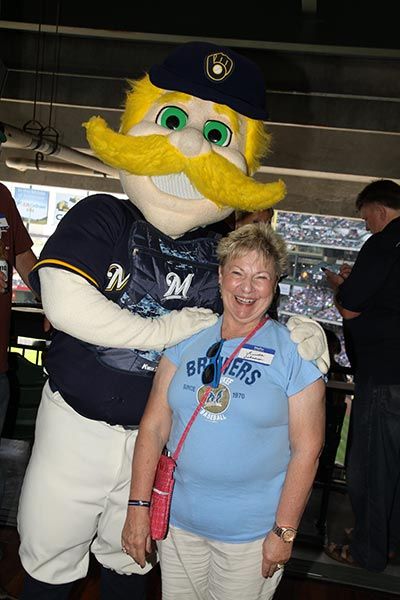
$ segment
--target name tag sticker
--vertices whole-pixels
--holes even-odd
[[[262,364],[269,365],[271,364],[275,354],[275,349],[266,348],[259,346],[249,344],[245,344],[240,350],[238,354],[239,357],[245,360]]]

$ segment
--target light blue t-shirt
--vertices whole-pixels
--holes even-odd
[[[171,512],[171,524],[190,532],[209,538],[233,543],[249,541],[263,537],[273,524],[290,456],[288,424],[288,397],[300,391],[321,377],[321,373],[312,362],[305,361],[299,355],[286,327],[269,319],[266,324],[253,336],[223,374],[218,388],[212,392],[189,432],[177,461]],[[173,413],[173,420],[168,449],[174,451],[181,435],[206,387],[202,384],[201,375],[209,360],[206,356],[207,349],[221,338],[221,317],[217,324],[165,351],[165,356],[178,367],[169,388],[168,401]],[[237,338],[223,342],[222,357],[226,360],[243,339]]]

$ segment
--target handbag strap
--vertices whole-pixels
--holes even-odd
[[[175,451],[172,455],[173,460],[176,461],[181,451],[184,442],[191,427],[199,412],[206,402],[212,388],[209,385],[204,392],[200,400],[191,417],[184,430],[178,443]],[[266,316],[252,329],[226,360],[225,360],[221,370],[221,374],[224,372],[240,350],[255,333],[268,321],[270,317]]]

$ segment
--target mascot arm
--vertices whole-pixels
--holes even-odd
[[[329,351],[326,336],[320,324],[310,318],[299,315],[290,317],[286,325],[291,332],[290,338],[298,345],[298,351],[301,357],[306,360],[315,360],[318,368],[324,375],[328,372],[330,365]]]
[[[39,270],[42,305],[46,315],[53,327],[83,341],[102,346],[120,348],[135,348],[143,350],[162,350],[216,323],[218,316],[208,309],[194,308],[185,308],[179,311],[175,310],[159,318],[146,318],[132,313],[109,300],[82,277],[65,270],[45,266]]]

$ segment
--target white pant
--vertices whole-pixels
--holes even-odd
[[[283,569],[278,570],[271,578],[265,578],[261,576],[263,538],[252,542],[234,544],[215,541],[195,535],[171,526],[166,539],[157,543],[160,560],[162,580],[162,600],[271,600],[283,574]]]
[[[90,548],[100,563],[120,573],[145,573],[152,568],[150,563],[143,570],[127,555],[121,551],[121,534],[126,515],[130,486],[132,456],[138,430],[125,430],[120,426],[114,426],[82,417],[66,404],[59,393],[53,393],[47,383],[44,388],[36,422],[35,441],[21,492],[18,516],[18,528],[21,540],[20,557],[25,570],[34,578],[48,583],[57,584],[74,581],[87,575]]]

